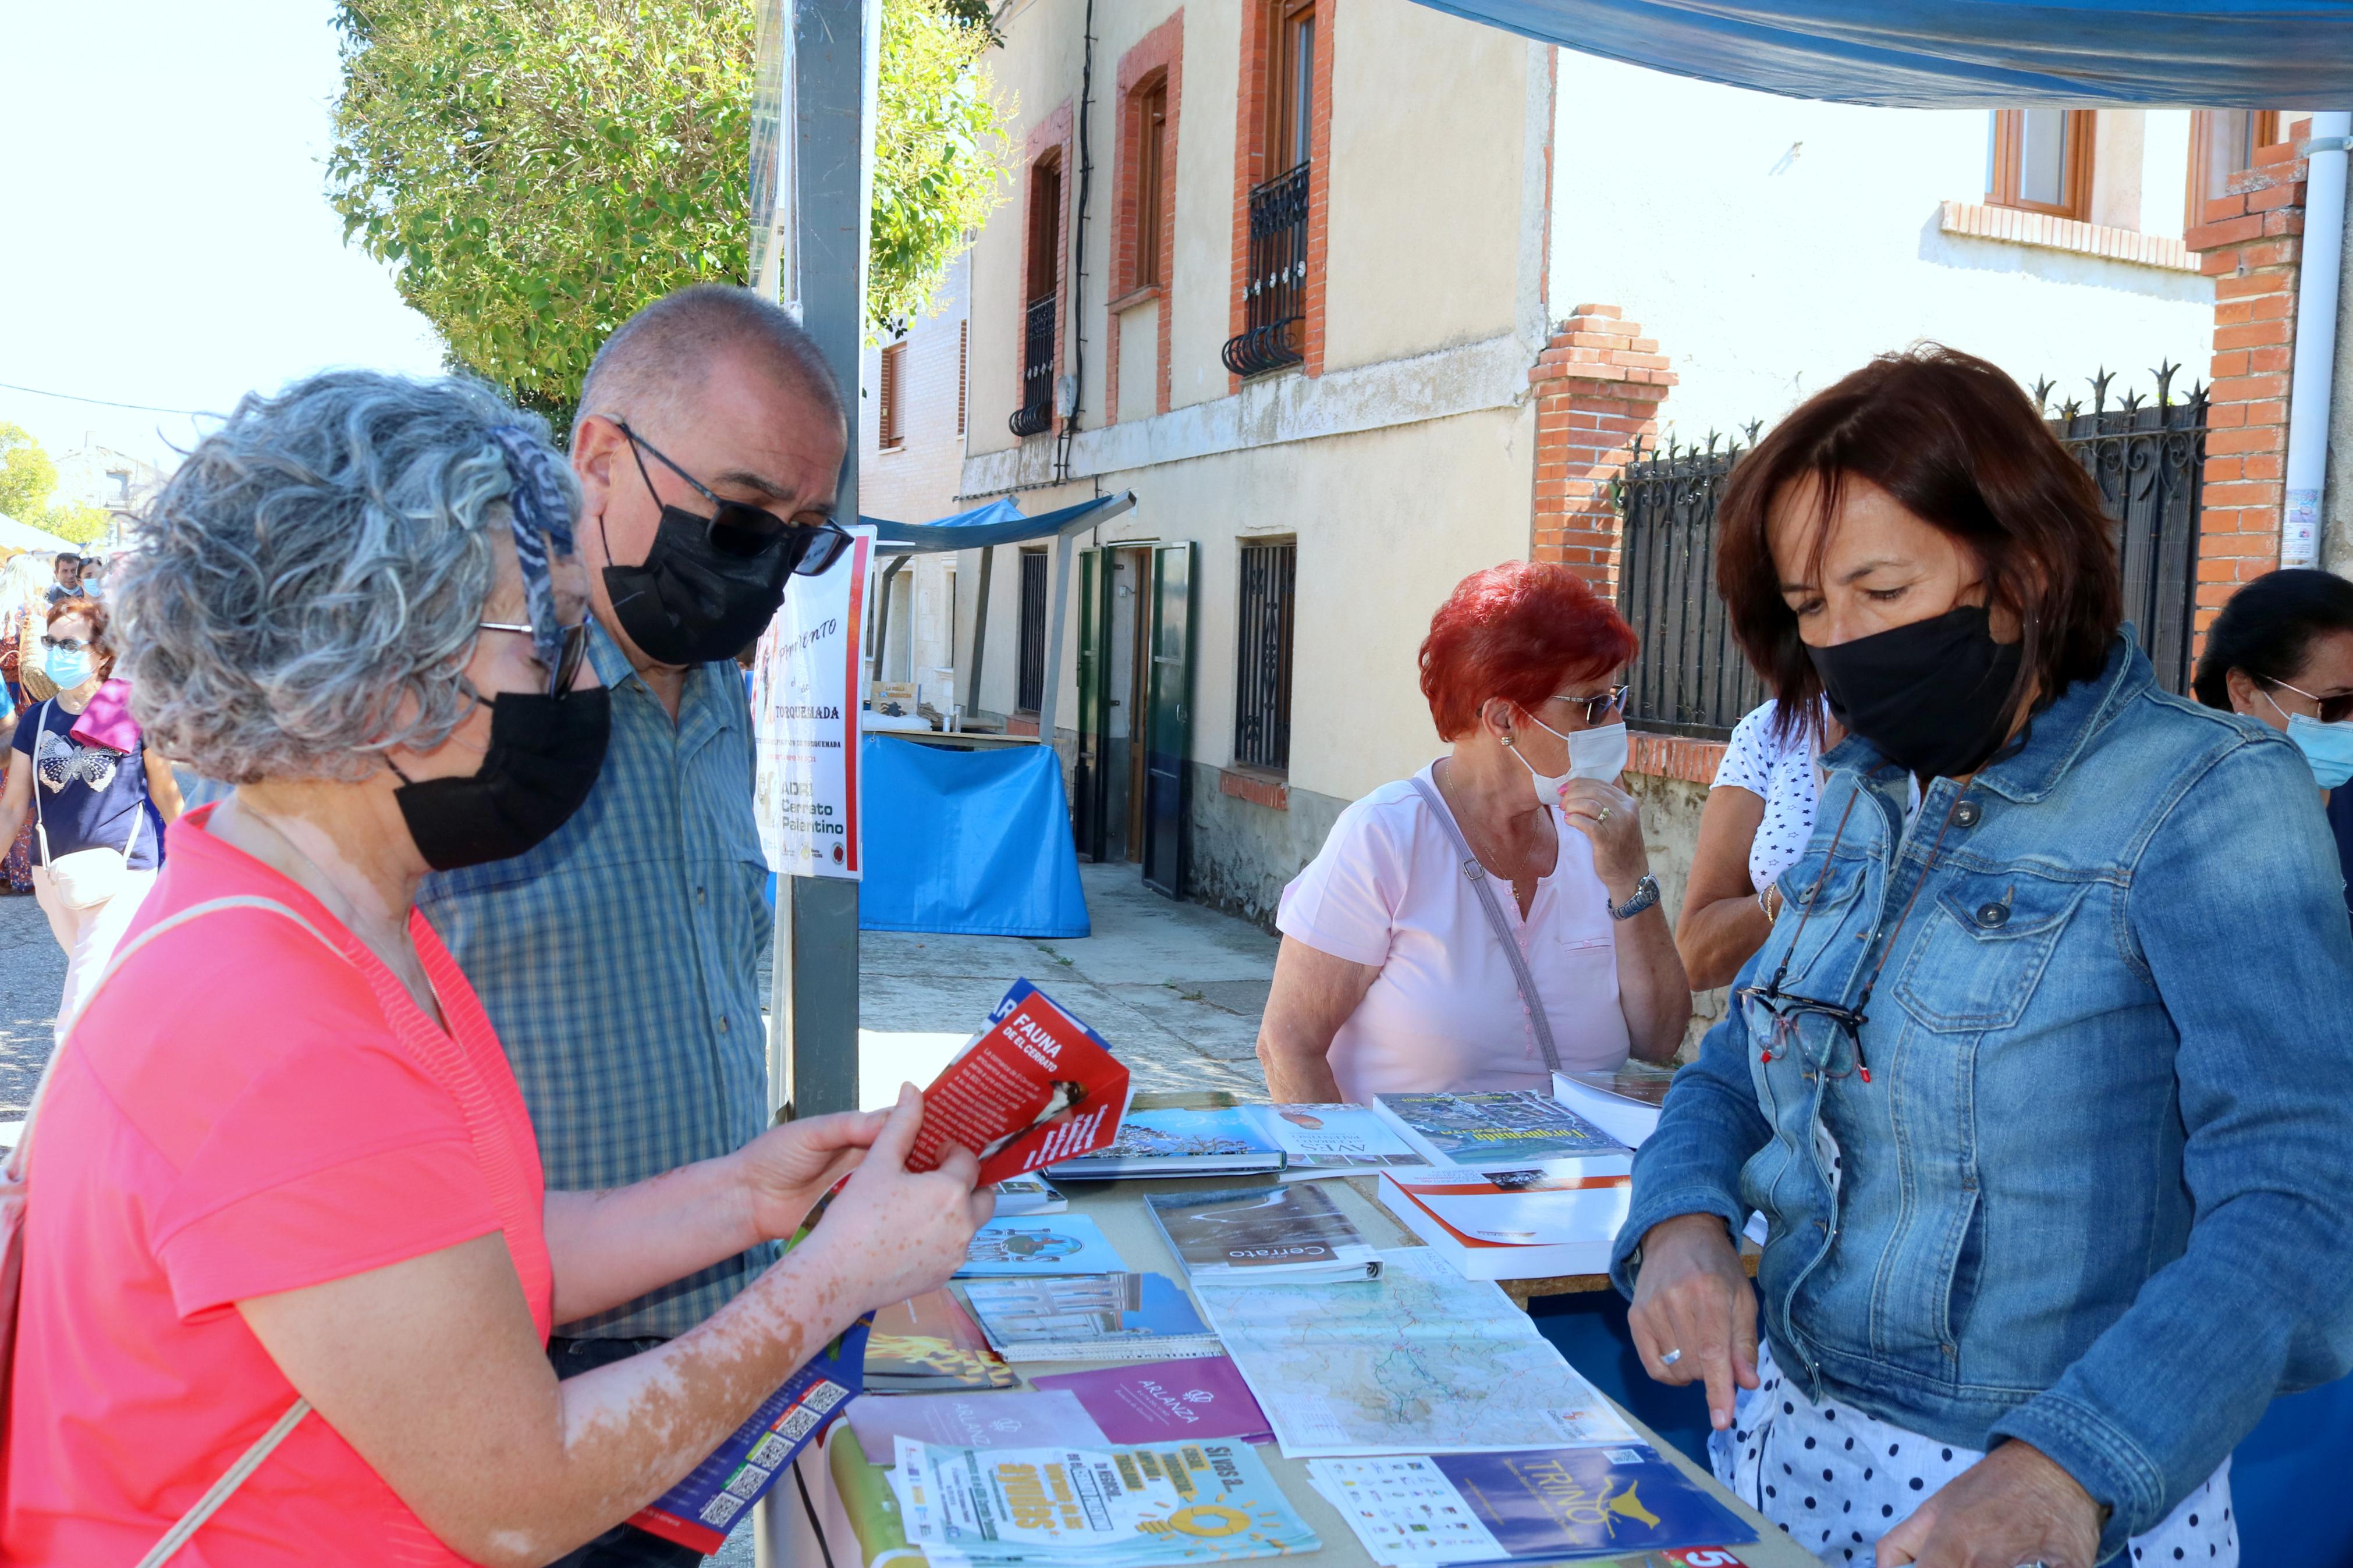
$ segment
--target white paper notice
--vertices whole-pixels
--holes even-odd
[[[756,746],[755,816],[769,867],[779,874],[857,879],[862,876],[859,725],[861,630],[874,536],[871,527],[850,527],[853,543],[822,576],[791,576],[783,604],[757,645],[750,695]]]

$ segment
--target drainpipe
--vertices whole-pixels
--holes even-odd
[[[2317,563],[2320,507],[2326,475],[2338,303],[2344,247],[2348,136],[2353,134],[2353,111],[2315,112],[2307,145],[2307,189],[2290,396],[2281,559],[2282,567],[2311,567]]]

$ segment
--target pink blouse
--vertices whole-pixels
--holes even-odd
[[[1279,931],[1308,946],[1351,962],[1381,967],[1381,973],[1333,1039],[1328,1058],[1343,1097],[1359,1104],[1382,1092],[1534,1089],[1549,1092],[1549,1077],[1510,967],[1448,832],[1408,780],[1384,785],[1344,809],[1318,857],[1283,890],[1277,921]],[[1613,921],[1587,837],[1555,818],[1560,845],[1554,872],[1540,880],[1525,919],[1507,884],[1494,882],[1499,902],[1535,979],[1564,1070],[1607,1070],[1625,1062],[1630,1042],[1620,1001]]]

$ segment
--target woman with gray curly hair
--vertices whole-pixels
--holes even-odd
[[[943,1283],[991,1205],[965,1153],[923,1175],[902,1168],[923,1110],[912,1089],[892,1112],[815,1118],[769,1131],[733,1153],[608,1193],[547,1193],[522,1098],[476,997],[412,902],[425,872],[513,856],[551,834],[587,796],[606,745],[606,696],[581,658],[586,583],[571,548],[576,489],[540,430],[479,385],[338,372],[244,403],[190,457],[142,520],[118,592],[138,717],[154,746],[237,789],[174,825],[167,864],[37,1092],[18,1161],[38,1138],[38,1198],[27,1205],[0,1521],[0,1561],[128,1563],[201,1531],[207,1560],[244,1564],[544,1563],[639,1510],[688,1474],[795,1372],[864,1312]],[[661,1348],[559,1384],[543,1351],[552,1324],[581,1319],[795,1231],[843,1176],[825,1221],[723,1311]]]

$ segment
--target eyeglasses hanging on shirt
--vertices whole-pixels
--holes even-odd
[[[724,500],[631,428],[626,421],[614,421],[628,441],[649,494],[657,496],[643,458],[649,453],[712,505],[709,517],[664,502],[654,542],[641,564],[612,563],[608,539],[603,577],[621,627],[646,655],[664,664],[681,665],[732,658],[760,634],[781,604],[786,580],[791,574],[819,575],[834,563],[849,542],[849,534],[837,524],[792,521],[751,503]]]

